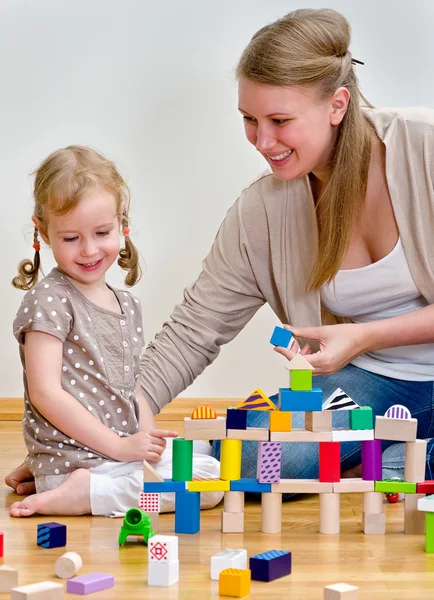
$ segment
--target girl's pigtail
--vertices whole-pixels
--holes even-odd
[[[119,253],[118,264],[122,269],[128,271],[125,281],[126,286],[131,287],[135,285],[140,279],[142,275],[142,271],[139,262],[139,254],[137,249],[130,239],[129,235],[130,233],[128,215],[124,212],[122,215],[122,232],[125,238],[125,247],[120,249]]]
[[[16,288],[26,291],[32,289],[37,283],[40,266],[40,243],[38,237],[38,230],[35,226],[33,240],[33,248],[35,251],[34,260],[25,259],[21,261],[18,267],[19,274],[12,279],[12,285]]]

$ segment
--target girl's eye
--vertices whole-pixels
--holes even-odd
[[[64,241],[67,242],[73,242],[79,238],[75,237],[72,237],[70,238],[64,238]]]
[[[281,125],[287,123],[289,119],[273,119],[273,123],[277,125]]]
[[[103,237],[108,235],[109,233],[109,231],[104,231],[102,232],[98,232],[97,235]]]

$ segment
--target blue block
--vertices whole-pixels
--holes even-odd
[[[270,550],[270,551],[253,556],[250,558],[249,567],[251,571],[251,579],[261,581],[268,582],[290,574],[291,574],[292,555],[290,552],[279,550]]]
[[[150,493],[165,492],[184,492],[186,489],[186,481],[174,481],[171,479],[164,479],[164,482],[144,482],[144,492]]]
[[[66,546],[67,540],[67,529],[65,525],[55,522],[49,522],[42,524],[38,524],[37,529],[37,545],[46,548],[54,548]]]
[[[242,479],[230,481],[230,491],[238,491],[258,493],[271,492],[271,483],[262,484],[258,482],[255,478],[240,478]]]
[[[247,426],[248,413],[249,411],[241,409],[228,409],[226,417],[226,428],[231,429],[246,430]]]
[[[282,411],[300,412],[309,411],[322,411],[322,390],[319,388],[312,388],[312,390],[304,391],[295,391],[288,388],[279,388],[279,409]]]
[[[271,337],[270,342],[272,345],[277,346],[288,348],[289,345],[292,338],[292,332],[281,327],[276,326]]]
[[[200,492],[177,492],[175,500],[175,533],[194,534],[200,531]]]

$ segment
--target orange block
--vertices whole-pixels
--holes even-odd
[[[251,573],[250,569],[237,569],[229,568],[221,571],[219,577],[219,595],[235,597],[239,597],[240,598],[249,594],[250,593]]]
[[[202,405],[200,406],[195,408],[192,413],[191,418],[192,419],[216,419],[217,417],[216,411],[213,408],[206,405]]]
[[[292,429],[292,413],[284,411],[277,411],[273,412],[270,412],[270,432],[290,432]]]

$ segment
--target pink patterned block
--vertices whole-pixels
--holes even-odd
[[[403,420],[410,419],[411,419],[411,414],[408,408],[402,405],[397,404],[392,406],[388,409],[384,415],[384,417],[388,418],[405,419]]]
[[[259,443],[258,448],[257,477],[258,483],[276,483],[280,482],[281,456],[281,442],[274,442],[264,441]]]
[[[140,493],[139,508],[147,512],[160,512],[160,493]]]

